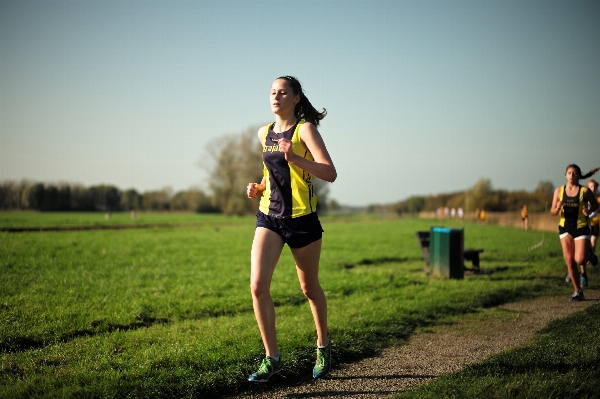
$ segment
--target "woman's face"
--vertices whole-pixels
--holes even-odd
[[[590,190],[595,194],[597,190],[598,186],[598,185],[593,182],[589,182],[588,185],[587,185]]]
[[[294,112],[295,105],[299,102],[300,96],[294,94],[287,80],[283,79],[277,79],[272,83],[270,99],[272,111],[276,114],[281,115]]]
[[[580,178],[578,174],[577,169],[573,167],[569,167],[566,172],[566,178],[569,183],[576,184],[579,182],[579,178]]]

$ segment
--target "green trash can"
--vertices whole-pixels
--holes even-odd
[[[464,234],[463,229],[454,229],[439,227],[432,227],[430,233],[430,263],[434,274],[449,278],[460,279],[464,278]]]

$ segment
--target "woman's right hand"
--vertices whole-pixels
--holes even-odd
[[[555,212],[557,213],[560,212],[563,206],[564,202],[562,201],[558,201],[556,204]]]
[[[257,197],[256,196],[258,195],[259,191],[259,184],[257,183],[249,183],[247,187],[247,197],[252,199]]]

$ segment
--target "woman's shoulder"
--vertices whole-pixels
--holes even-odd
[[[317,127],[312,123],[307,121],[301,121],[300,132],[301,135],[306,134],[313,135],[315,134],[319,134]]]
[[[269,124],[261,126],[258,130],[257,134],[259,139],[262,139],[265,134],[265,129],[269,129],[273,124],[273,122],[270,122]]]

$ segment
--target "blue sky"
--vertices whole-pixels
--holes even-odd
[[[171,186],[175,191],[206,183],[206,172],[198,166],[206,155],[208,143],[274,120],[269,105],[269,86],[277,76],[290,74],[299,77],[312,104],[329,111],[320,128],[338,171],[338,180],[330,186],[330,197],[346,205],[361,205],[394,202],[412,196],[467,190],[481,177],[490,178],[494,188],[533,190],[541,179],[563,184],[566,164],[577,163],[585,171],[600,165],[600,2],[596,1],[112,1],[0,1],[0,180],[25,178],[46,182],[67,182],[88,185],[105,183],[145,191]]]

